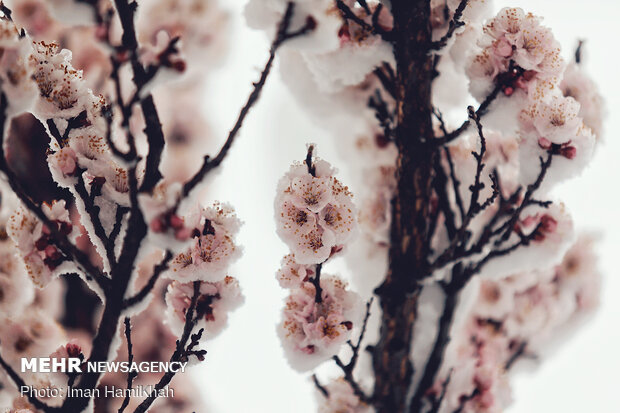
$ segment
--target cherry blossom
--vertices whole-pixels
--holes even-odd
[[[73,266],[66,262],[65,258],[58,246],[49,228],[28,211],[19,208],[13,215],[8,229],[26,265],[27,272],[34,283],[41,288],[47,285],[55,276]],[[43,208],[47,216],[62,235],[71,236],[77,235],[71,222],[64,200],[55,202],[51,205],[45,204]]]
[[[327,398],[323,395],[318,395],[320,405],[319,406],[319,412],[324,413],[336,413],[340,412],[355,413],[368,413],[372,411],[370,407],[359,399],[359,397],[355,395],[353,390],[349,384],[341,378],[330,382],[330,383],[324,387],[328,394]]]
[[[191,244],[190,248],[176,255],[171,262],[170,270],[166,273],[169,278],[185,282],[199,280],[213,282],[221,281],[226,275],[230,265],[239,258],[241,251],[240,247],[235,244],[234,239],[239,229],[241,223],[234,213],[230,205],[216,203],[215,205],[190,214],[185,219],[170,217],[169,223],[176,232],[175,236],[179,237],[179,232],[186,228],[190,230]]]
[[[314,175],[307,171],[307,167],[301,164],[294,164],[278,184],[278,196],[276,200],[276,219],[278,223],[278,233],[291,249],[295,257],[295,261],[301,264],[316,264],[325,261],[331,254],[333,248],[343,244],[355,233],[356,227],[355,210],[352,201],[352,195],[346,186],[342,185],[338,179],[333,176],[335,172],[327,162],[318,159],[315,164],[315,171]]]
[[[283,311],[283,320],[278,329],[287,358],[292,367],[299,370],[309,370],[338,353],[340,346],[350,338],[353,327],[358,323],[361,316],[360,298],[354,292],[348,291],[344,282],[338,278],[331,276],[322,276],[320,281],[321,295],[317,302],[315,285],[309,282],[303,283],[299,288],[293,289],[286,301],[286,305]]]
[[[228,317],[228,313],[242,304],[243,300],[238,282],[235,278],[228,276],[217,282],[201,282],[196,307],[196,312],[200,319],[198,326],[205,329],[206,338],[211,339],[221,332],[226,325]],[[169,286],[166,293],[167,315],[167,323],[175,334],[180,335],[184,325],[186,312],[190,305],[194,289],[193,283],[181,283],[174,280]]]
[[[471,80],[470,89],[472,94],[481,101],[492,91],[494,82],[503,83],[502,88],[503,93],[509,96],[517,90],[523,90],[527,93],[534,82],[548,80],[558,84],[565,65],[560,55],[560,48],[549,29],[541,25],[539,18],[518,8],[503,8],[497,16],[485,25],[483,37],[478,41],[482,51],[473,57],[471,65],[466,71]]]

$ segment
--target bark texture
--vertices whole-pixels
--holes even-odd
[[[385,280],[376,290],[382,311],[380,339],[373,351],[373,364],[376,380],[373,398],[379,413],[406,412],[414,366],[409,359],[417,297],[419,293],[418,281],[428,275],[429,269],[427,258],[429,252],[428,235],[429,227],[428,220],[432,187],[433,167],[436,150],[433,143],[431,92],[434,69],[432,55],[428,52],[431,43],[430,6],[429,0],[394,0],[391,5],[394,18],[393,43],[397,66],[397,126],[394,137],[399,151],[397,163],[397,192],[392,202],[391,247],[389,253],[389,270]]]

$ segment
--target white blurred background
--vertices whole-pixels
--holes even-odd
[[[317,142],[321,156],[339,167],[346,183],[346,166],[335,150],[333,140],[303,113],[280,80],[279,73],[276,69],[268,81],[261,100],[251,112],[210,196],[214,199],[231,202],[244,222],[239,241],[245,248],[244,254],[231,273],[239,277],[247,302],[231,316],[229,326],[218,338],[208,344],[209,353],[205,362],[191,370],[212,413],[307,413],[316,411],[313,386],[306,375],[293,372],[286,363],[275,332],[284,293],[275,280],[274,274],[286,249],[277,237],[273,220],[273,200],[276,182],[293,160],[303,158],[306,142]],[[616,271],[620,246],[620,200],[617,168],[620,162],[620,143],[614,135],[620,126],[614,114],[620,106],[620,74],[617,42],[620,4],[613,0],[565,1],[496,0],[495,7],[518,6],[545,17],[544,24],[551,27],[563,46],[565,56],[572,54],[578,38],[586,40],[585,49],[588,70],[597,82],[606,100],[608,113],[604,142],[599,148],[592,166],[580,177],[565,184],[558,193],[572,211],[578,228],[599,231],[602,235],[599,245],[600,264],[604,277],[601,305],[598,314],[564,343],[532,374],[522,374],[512,378],[514,402],[508,413],[575,413],[620,413],[620,398],[617,393],[620,369],[620,280]],[[205,93],[208,116],[212,123],[213,138],[222,141],[235,119],[267,57],[269,41],[260,33],[247,28],[241,14],[244,0],[220,1],[231,12],[232,22],[229,57],[215,73]]]

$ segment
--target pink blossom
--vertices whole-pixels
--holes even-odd
[[[242,304],[243,298],[237,280],[228,276],[217,282],[201,282],[196,307],[194,314],[201,317],[197,327],[205,329],[205,338],[210,339],[217,335],[226,326],[228,314]],[[173,332],[178,335],[182,334],[186,313],[190,306],[194,291],[193,283],[181,283],[174,280],[168,287],[166,295],[167,313],[167,322]]]
[[[560,55],[560,47],[549,29],[540,25],[540,19],[533,15],[518,8],[503,8],[484,28],[484,36],[480,39],[479,44],[482,50],[472,58],[466,74],[470,77],[470,90],[476,99],[483,101],[496,83],[501,83],[504,94],[509,97],[518,89],[529,93],[530,84],[548,80],[557,83],[564,68],[564,63]],[[514,68],[509,72],[508,67]],[[512,67],[509,62],[514,62]]]
[[[294,368],[301,370],[310,369],[337,353],[341,345],[351,336],[351,330],[359,323],[361,316],[361,301],[357,294],[347,290],[345,283],[338,278],[331,276],[322,276],[320,282],[322,291],[320,301],[316,302],[316,293],[315,286],[309,282],[304,283],[298,288],[292,290],[286,302],[286,306],[283,312],[283,320],[279,327],[279,332],[288,360]]]
[[[63,337],[63,333],[61,328],[49,315],[44,312],[34,308],[29,308],[24,312],[14,317],[2,317],[2,322],[0,322],[0,336],[4,338],[0,344],[3,357],[13,362],[19,363],[19,359],[23,357],[39,357],[50,354],[57,348]]]
[[[360,400],[351,387],[343,378],[332,381],[323,387],[329,392],[327,397],[321,394],[318,394],[319,402],[319,413],[370,413],[372,410],[370,406]]]
[[[59,169],[61,173],[65,176],[72,176],[75,174],[77,165],[77,157],[75,151],[69,147],[65,147],[56,153],[50,156],[49,161],[51,167],[55,167]]]
[[[205,208],[184,218],[184,226],[179,230],[175,230],[177,235],[183,235],[186,227],[191,235],[191,247],[178,254],[172,261],[167,276],[180,281],[191,281],[198,280],[214,282],[222,280],[227,274],[228,268],[239,256],[241,251],[234,241],[235,236],[239,229],[240,222],[229,205],[216,203],[213,207]],[[182,223],[179,219],[176,224]]]
[[[316,264],[325,261],[331,254],[333,248],[346,243],[356,230],[356,223],[355,211],[350,190],[332,175],[336,172],[327,162],[319,159],[314,161],[314,177],[308,170],[306,165],[297,164],[292,166],[289,171],[280,181],[278,185],[278,193],[275,201],[277,229],[278,233],[294,254],[296,262],[300,264]]]
[[[11,217],[8,231],[15,243],[19,252],[23,259],[29,276],[38,287],[43,288],[59,273],[58,268],[66,260],[55,244],[51,231],[30,212],[20,208]],[[51,204],[43,204],[43,210],[61,234],[71,237],[77,236],[71,223],[68,212],[65,207],[65,200],[55,201]]]
[[[312,266],[303,265],[296,262],[293,254],[288,254],[282,259],[281,268],[276,272],[276,277],[282,288],[295,288],[299,287],[311,277],[313,276],[315,272]]]

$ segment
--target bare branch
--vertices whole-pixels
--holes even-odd
[[[316,27],[316,23],[313,18],[308,17],[305,25],[297,31],[289,33],[289,29],[293,14],[295,3],[289,2],[287,6],[285,14],[279,24],[276,37],[272,43],[268,60],[257,82],[253,83],[254,87],[239,115],[224,144],[216,156],[212,160],[209,156],[205,156],[203,164],[201,168],[183,187],[183,196],[187,196],[204,178],[210,171],[218,167],[222,162],[226,156],[239,132],[244,121],[250,110],[258,100],[272,68],[276,53],[280,46],[286,41],[306,34],[311,31]]]
[[[437,41],[431,43],[430,50],[439,50],[446,46],[451,37],[453,36],[455,31],[466,24],[461,20],[463,13],[465,9],[468,4],[469,0],[461,0],[455,11],[452,19],[449,23],[448,31],[442,38]]]

